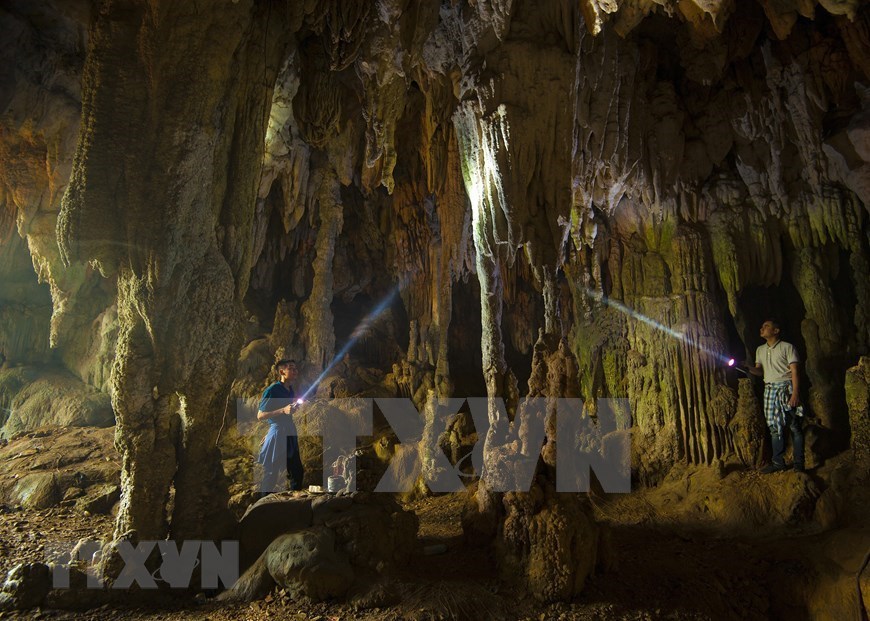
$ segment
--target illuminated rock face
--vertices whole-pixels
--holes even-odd
[[[517,398],[534,378],[533,346],[540,328],[574,367],[537,386],[541,395],[561,396],[569,376],[579,398],[628,397],[633,411],[632,469],[637,482],[656,483],[674,463],[758,462],[760,449],[751,393],[738,391],[715,352],[742,360],[760,343],[756,329],[769,314],[781,317],[785,336],[806,357],[805,400],[818,422],[819,452],[849,446],[844,374],[870,346],[870,90],[870,12],[857,1],[779,2],[517,1],[256,3],[250,0],[186,3],[125,0],[101,3],[91,15],[88,3],[11,3],[0,13],[4,33],[0,139],[2,273],[0,345],[9,364],[61,364],[87,384],[111,394],[124,466],[119,535],[136,529],[141,539],[220,531],[227,498],[215,443],[233,379],[243,375],[234,394],[255,394],[276,349],[303,362],[303,380],[318,376],[369,309],[402,281],[400,296],[342,364],[345,383],[329,383],[333,395],[356,383],[382,385],[419,403],[426,394]],[[477,504],[493,526],[512,516],[500,535],[507,551],[540,516],[581,515],[582,507],[560,505],[556,496],[501,499],[481,489]],[[553,518],[526,552],[504,560],[535,582],[538,547],[564,536],[567,520]],[[572,577],[544,598],[565,597],[578,590],[590,565],[590,556],[561,574]],[[171,485],[176,491],[173,516],[164,516]],[[579,540],[594,548],[594,528],[583,529]]]

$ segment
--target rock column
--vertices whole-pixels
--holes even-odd
[[[101,3],[91,33],[90,49],[84,70],[81,136],[58,223],[58,234],[63,258],[93,262],[103,275],[118,275],[119,336],[111,393],[118,420],[117,443],[122,456],[122,501],[115,534],[148,539],[222,536],[228,523],[226,493],[216,441],[241,341],[240,311],[250,272],[253,214],[273,86],[291,32],[298,27],[302,15],[253,1],[180,3],[171,1],[121,0]],[[165,513],[172,484],[176,493],[171,528]]]

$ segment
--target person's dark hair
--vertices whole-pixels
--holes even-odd
[[[276,362],[273,367],[276,372],[281,366],[282,366],[290,364],[295,364],[295,360],[291,359],[281,359]]]
[[[780,330],[782,329],[780,322],[778,319],[769,317],[770,318],[765,319],[764,323],[768,323],[767,322],[771,323],[772,327],[773,327]]]

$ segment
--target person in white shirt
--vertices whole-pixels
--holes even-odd
[[[773,452],[771,463],[761,471],[766,474],[785,470],[784,456],[785,444],[784,434],[787,426],[791,432],[793,448],[794,471],[804,472],[804,461],[803,410],[799,398],[799,357],[793,345],[780,339],[780,326],[777,320],[770,319],[761,324],[760,335],[766,342],[757,348],[754,366],[748,364],[748,372],[763,377],[765,385],[764,400],[764,409],[766,421],[770,430]]]

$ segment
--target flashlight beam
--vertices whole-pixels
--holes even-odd
[[[315,380],[301,396],[302,402],[307,401],[309,396],[316,390],[318,386],[337,363],[341,360],[372,326],[378,317],[392,304],[396,297],[404,286],[404,282],[399,282],[386,297],[365,316],[355,328],[347,342]]]
[[[690,346],[713,357],[728,366],[734,365],[732,359],[694,341],[686,335],[660,323],[649,317],[627,306],[616,300],[606,297],[600,292],[583,287],[582,290],[587,296],[598,302],[602,303],[623,313]]]

